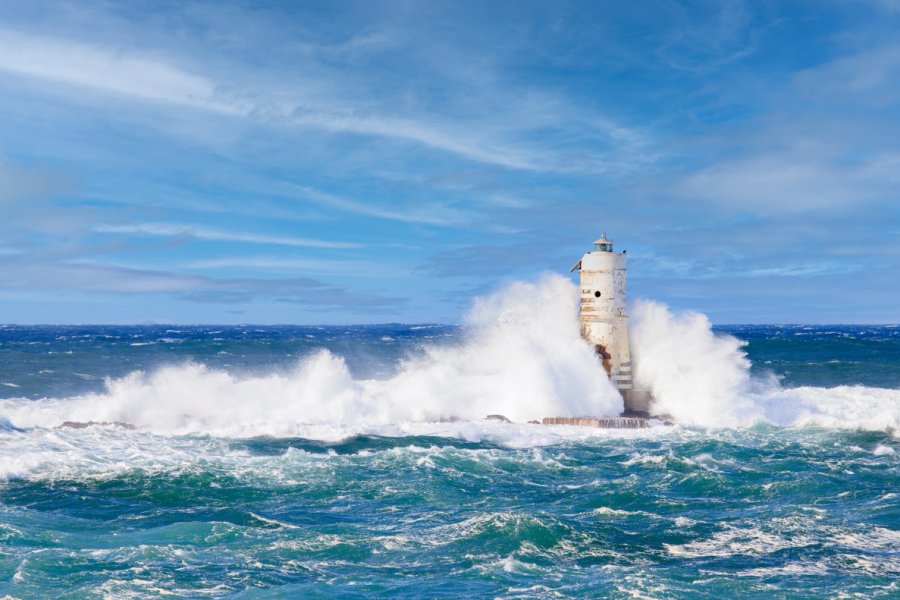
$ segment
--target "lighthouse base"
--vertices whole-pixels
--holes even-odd
[[[650,417],[650,405],[653,399],[650,390],[643,390],[627,389],[625,390],[620,390],[624,401],[624,407],[623,416]]]
[[[568,425],[592,427],[608,429],[637,429],[649,427],[647,418],[618,416],[620,417],[545,417],[542,421],[542,425]]]
[[[620,389],[624,403],[624,411],[618,416],[584,417],[546,417],[540,422],[544,425],[566,425],[583,426],[610,429],[643,429],[661,421],[665,425],[673,425],[673,419],[666,415],[650,415],[650,408],[653,398],[649,390]]]

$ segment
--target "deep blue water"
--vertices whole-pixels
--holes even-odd
[[[383,426],[340,424],[343,429],[311,428],[307,436],[223,435],[212,429],[184,433],[138,424],[134,429],[111,425],[58,429],[56,421],[118,402],[126,409],[154,400],[139,387],[107,388],[106,380],[172,365],[201,364],[239,380],[280,374],[279,385],[294,385],[296,363],[324,348],[345,359],[354,379],[390,379],[426,347],[455,347],[466,334],[454,327],[386,325],[363,327],[20,327],[0,327],[0,592],[17,598],[256,597],[580,597],[647,598],[900,597],[900,440],[894,426],[900,410],[900,328],[889,326],[737,326],[718,329],[744,340],[755,378],[779,377],[782,389],[801,389],[823,403],[872,401],[880,418],[833,426],[762,422],[739,427],[709,428],[687,424],[636,431],[605,431],[518,424],[450,422]],[[234,382],[204,379],[196,391],[210,415],[262,399],[244,396]],[[81,413],[67,408],[86,395],[93,399]],[[155,385],[188,386],[183,375]],[[197,418],[199,407],[183,407]]]

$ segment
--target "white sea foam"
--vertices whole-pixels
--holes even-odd
[[[679,423],[712,427],[739,427],[765,422],[783,426],[812,426],[875,430],[900,430],[900,390],[868,387],[858,385],[827,388],[807,386],[783,389],[774,377],[752,377],[750,370],[751,364],[743,350],[744,343],[730,335],[714,334],[707,316],[692,312],[674,313],[662,304],[650,301],[639,301],[634,303],[631,336],[637,386],[651,389],[656,402],[651,408],[656,412],[672,415]]]
[[[891,455],[895,454],[895,450],[891,446],[879,445],[873,450],[873,455],[880,456]]]
[[[806,536],[795,536],[790,539],[782,536],[755,528],[738,528],[729,525],[706,540],[698,540],[683,544],[663,544],[671,555],[690,558],[707,557],[725,557],[739,555],[745,555],[758,556],[772,553],[788,548],[794,548],[806,546],[816,543],[814,539]]]
[[[293,371],[246,378],[199,364],[170,366],[151,373],[139,372],[106,382],[106,392],[75,397],[39,400],[15,399],[0,400],[0,429],[43,427],[52,428],[65,421],[125,422],[141,429],[164,434],[206,433],[219,436],[299,436],[329,440],[361,433],[385,435],[448,435],[477,441],[498,436],[511,446],[536,446],[601,434],[584,428],[515,426],[503,428],[480,422],[487,414],[502,414],[519,423],[548,416],[612,415],[620,413],[623,401],[604,374],[588,345],[580,339],[577,315],[578,289],[568,279],[549,275],[537,283],[515,283],[492,295],[477,299],[464,324],[461,342],[451,345],[429,345],[400,365],[396,375],[386,380],[355,380],[342,357],[323,350],[301,360]],[[634,304],[631,334],[637,384],[651,389],[656,400],[653,410],[674,416],[679,424],[713,427],[740,427],[763,421],[781,425],[900,430],[900,391],[859,386],[781,388],[775,379],[752,378],[742,342],[730,336],[713,334],[708,318],[696,313],[675,314],[662,304],[640,300]]]
[[[519,422],[551,416],[620,413],[622,399],[601,370],[588,346],[580,340],[577,316],[577,296],[569,280],[549,276],[538,284],[516,283],[498,293],[477,300],[464,325],[463,341],[453,346],[426,346],[420,355],[403,362],[397,375],[387,380],[354,380],[343,358],[322,350],[302,360],[292,373],[245,378],[198,364],[172,366],[150,373],[138,372],[106,382],[107,392],[63,399],[1,401],[0,413],[19,427],[54,427],[65,421],[122,422],[161,433],[207,432],[218,435],[297,435],[312,426],[365,428],[456,419],[476,421],[496,412]]]
[[[749,375],[750,362],[742,351],[742,341],[730,336],[718,336],[713,333],[710,322],[704,314],[687,312],[675,315],[663,304],[650,301],[637,301],[632,308],[631,342],[633,346],[636,385],[651,390],[655,399],[654,411],[670,414],[680,421],[704,425],[734,424],[748,416],[754,416],[755,407],[749,396],[751,381]]]

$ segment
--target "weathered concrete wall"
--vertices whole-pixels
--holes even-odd
[[[626,303],[626,278],[625,255],[596,250],[583,255],[580,268],[581,300],[580,315],[582,336],[605,357],[604,363],[614,384],[622,391],[633,389],[632,369],[628,339]]]
[[[626,412],[634,414],[635,413],[642,415],[649,415],[652,398],[651,392],[648,390],[630,389],[632,390],[621,390],[623,397]]]
[[[630,429],[643,428],[647,427],[647,420],[643,418],[631,417],[547,417],[543,419],[542,424],[547,425],[568,425],[585,426],[601,428],[624,429]]]

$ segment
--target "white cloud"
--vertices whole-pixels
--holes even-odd
[[[526,152],[504,144],[499,144],[488,139],[462,134],[458,131],[451,132],[442,127],[407,119],[378,116],[364,116],[351,113],[337,114],[311,112],[306,114],[298,114],[290,120],[295,124],[325,128],[332,131],[362,134],[394,138],[414,142],[461,156],[474,161],[522,170],[548,171],[557,170],[562,167],[554,164],[545,156],[543,160],[532,152]]]
[[[44,199],[48,197],[62,192],[71,187],[72,182],[61,174],[44,169],[23,169],[0,161],[0,206],[25,202],[31,202]]]
[[[189,276],[143,269],[126,268],[114,265],[105,265],[82,262],[69,262],[47,263],[39,261],[32,261],[30,256],[24,256],[16,261],[5,261],[0,267],[0,272],[8,289],[58,289],[88,291],[99,291],[129,294],[156,293],[184,293],[206,288],[210,286],[210,280],[202,277]]]
[[[410,142],[477,162],[513,169],[543,172],[615,172],[631,164],[656,160],[642,149],[647,145],[643,135],[600,116],[588,115],[554,97],[531,93],[536,99],[516,97],[514,90],[492,90],[482,118],[471,114],[457,121],[442,112],[440,116],[422,115],[410,118],[360,105],[360,100],[338,83],[343,77],[339,70],[327,71],[318,81],[293,82],[267,81],[257,73],[244,79],[241,65],[231,65],[235,76],[225,82],[201,74],[193,73],[162,57],[121,48],[59,38],[36,36],[0,28],[0,70],[145,101],[187,107],[232,117],[281,122],[289,126],[393,139]],[[534,127],[556,129],[568,136],[582,136],[588,147],[567,152],[527,143],[526,139]],[[512,103],[499,113],[494,110],[500,93]],[[605,140],[606,151],[595,150],[597,137]]]
[[[0,69],[26,75],[141,99],[189,106],[229,114],[240,114],[244,113],[235,103],[216,100],[216,84],[205,77],[192,74],[158,59],[133,55],[116,49],[67,40],[26,35],[0,28]]]
[[[897,198],[896,186],[900,179],[900,160],[896,154],[887,153],[875,156],[863,161],[846,161],[830,152],[823,152],[806,148],[792,148],[778,152],[756,155],[724,162],[686,176],[674,189],[687,199],[697,199],[737,211],[749,211],[761,214],[789,214],[817,209],[838,211],[860,206],[865,203],[882,202]]]
[[[63,290],[75,292],[125,294],[156,294],[173,295],[187,301],[220,304],[245,303],[256,298],[268,298],[310,307],[334,307],[356,303],[360,297],[364,297],[366,305],[374,310],[397,306],[404,303],[403,298],[389,298],[366,292],[349,293],[344,289],[305,277],[283,278],[233,277],[216,278],[86,261],[45,262],[28,256],[0,262],[0,274],[6,290],[22,289],[29,290]]]
[[[799,72],[795,78],[795,86],[798,91],[808,94],[817,100],[832,102],[842,97],[859,101],[879,103],[885,99],[878,96],[887,94],[890,99],[896,98],[896,83],[900,70],[900,44],[891,44],[843,56],[819,66]]]
[[[370,276],[374,278],[381,278],[387,275],[400,275],[407,274],[408,270],[397,268],[393,266],[364,261],[269,257],[234,257],[192,261],[183,266],[188,269],[199,270],[225,270],[239,268],[260,270],[304,272],[339,273],[351,273],[358,277]]]
[[[467,220],[467,217],[458,211],[431,202],[423,205],[423,209],[397,210],[378,207],[374,202],[370,204],[364,203],[314,189],[307,186],[293,186],[305,197],[325,206],[347,212],[396,221],[434,225],[452,225]]]
[[[859,266],[851,264],[843,265],[837,265],[829,263],[817,262],[819,263],[789,264],[772,267],[758,268],[740,272],[738,276],[747,277],[786,277],[791,278],[815,276],[828,274],[845,273],[859,270]]]
[[[294,237],[254,234],[215,229],[183,224],[153,223],[144,223],[135,225],[99,225],[94,227],[94,231],[100,233],[107,233],[130,234],[160,237],[189,237],[201,240],[216,241],[225,241],[328,249],[345,249],[360,248],[364,244]]]

